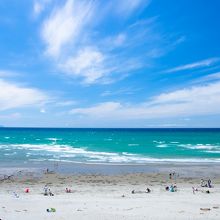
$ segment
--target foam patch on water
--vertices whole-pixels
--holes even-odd
[[[169,146],[166,144],[161,144],[156,146],[158,148],[167,148]]]
[[[180,146],[188,149],[199,150],[217,150],[219,149],[220,151],[220,146],[216,145],[204,144],[206,145],[201,144],[193,145],[190,144],[186,145],[178,145]]]
[[[62,140],[61,138],[46,138],[46,140],[54,141],[54,142]]]
[[[214,150],[210,151],[212,150],[205,151],[206,153],[219,154],[220,154],[220,148],[219,151]]]
[[[162,144],[166,143],[164,142],[166,141],[158,141],[154,140],[153,143]]]

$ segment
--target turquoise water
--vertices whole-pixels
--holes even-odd
[[[49,161],[84,162],[85,163],[103,163],[126,164],[134,163],[163,162],[171,161],[182,162],[220,162],[220,129],[58,129],[14,128],[0,128],[0,162],[9,163],[14,162]]]

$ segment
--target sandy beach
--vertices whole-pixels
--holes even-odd
[[[186,173],[177,172],[170,180],[168,171],[142,173],[144,172],[111,174],[77,174],[45,173],[25,169],[18,172],[13,170],[13,176],[5,180],[1,180],[0,185],[0,219],[5,220],[10,220],[21,219],[25,220],[34,219],[55,219],[59,220],[80,219],[158,219],[220,219],[220,179],[217,172],[212,174],[212,182],[214,188],[200,187],[200,181],[204,176],[193,175],[187,178]],[[174,183],[177,187],[177,192],[170,192],[165,190],[165,186],[169,186]],[[54,196],[43,196],[45,185],[50,189]],[[66,188],[72,189],[70,194],[65,192]],[[192,187],[196,187],[199,190],[193,193]],[[148,187],[152,191],[149,193],[144,193]],[[46,212],[52,208],[56,209],[55,212]],[[31,191],[28,193],[24,193],[27,188]],[[205,193],[208,189],[210,193]],[[132,190],[136,191],[132,194]]]

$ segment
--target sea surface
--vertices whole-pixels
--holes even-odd
[[[44,161],[85,163],[106,164],[135,164],[158,163],[175,162],[179,163],[186,162],[198,163],[213,162],[220,163],[220,129],[63,129],[59,128],[55,129],[43,128],[0,128],[0,162],[5,164],[14,162],[18,163],[39,162]]]

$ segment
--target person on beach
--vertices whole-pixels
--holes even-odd
[[[208,188],[212,188],[211,182],[210,178],[207,182]]]
[[[65,192],[66,190],[66,193],[71,193],[71,189],[70,188],[66,188]]]
[[[165,189],[166,191],[173,192],[177,192],[177,186],[172,184],[171,186],[166,186]]]
[[[201,187],[208,187],[208,186],[207,182],[203,179],[201,179],[201,184],[200,182]]]
[[[48,188],[45,184],[44,191],[44,196],[48,196]]]
[[[196,191],[197,193],[198,191],[199,190],[195,187],[192,187],[193,193],[194,195]]]
[[[169,179],[172,179],[172,173],[169,173]]]
[[[15,192],[13,192],[13,194],[15,198],[19,198],[19,195]]]
[[[147,193],[150,193],[151,191],[148,187],[146,190]]]
[[[49,191],[49,196],[54,196],[54,195],[49,188],[48,193]]]

